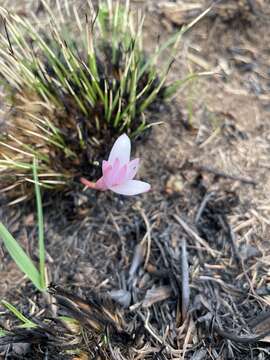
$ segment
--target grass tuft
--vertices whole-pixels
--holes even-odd
[[[70,185],[76,177],[97,175],[94,163],[101,160],[114,139],[123,132],[135,137],[141,134],[152,125],[144,112],[158,109],[161,103],[178,90],[182,82],[178,80],[168,88],[164,85],[180,39],[186,29],[182,29],[160,46],[152,56],[147,57],[144,50],[142,38],[144,15],[133,16],[127,0],[125,5],[109,0],[96,9],[89,3],[86,10],[80,11],[66,2],[64,7],[51,8],[46,1],[42,0],[43,9],[45,13],[41,20],[33,14],[27,18],[11,13],[0,7],[3,29],[0,35],[0,79],[4,89],[4,100],[10,110],[6,113],[7,120],[0,124],[0,171],[2,191],[12,190],[21,199],[25,199],[28,190],[33,191],[30,186],[33,158],[38,160],[37,169],[41,186],[51,189]],[[157,59],[167,48],[171,48],[171,54],[162,69],[157,69]]]

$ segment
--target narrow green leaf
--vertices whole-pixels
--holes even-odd
[[[197,78],[198,78],[199,74],[198,74],[194,73],[196,74],[191,74],[182,79],[177,80],[167,86],[164,91],[163,96],[166,100],[167,99],[171,97],[183,86],[188,82]]]
[[[0,221],[0,236],[2,239],[7,250],[12,258],[23,273],[30,279],[37,289],[43,290],[40,280],[40,275],[38,271],[31,260],[19,244],[9,232],[4,225]]]
[[[40,280],[41,286],[44,290],[46,288],[45,267],[45,252],[44,233],[44,229],[43,212],[42,205],[41,196],[38,178],[37,171],[37,163],[36,159],[34,159],[33,164],[33,173],[35,185],[36,205],[37,205],[38,227],[38,236],[39,250],[39,254]]]
[[[36,324],[24,316],[18,309],[8,302],[4,300],[1,301],[1,302],[4,307],[5,307],[15,316],[25,325],[28,327],[36,327]]]
[[[1,329],[0,330],[0,337],[2,337],[9,334],[8,333],[8,332]]]

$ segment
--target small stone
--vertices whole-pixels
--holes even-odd
[[[86,195],[80,194],[76,194],[74,201],[75,205],[79,207],[84,205],[87,204],[88,200],[88,197]]]
[[[176,193],[180,193],[183,191],[184,185],[182,179],[180,175],[171,175],[167,181],[165,188],[166,193],[171,194]]]
[[[24,224],[27,226],[31,226],[34,225],[34,219],[35,221],[34,216],[34,215],[32,212],[31,214],[27,215],[24,220]]]
[[[126,290],[121,289],[119,290],[113,290],[109,292],[109,296],[116,302],[126,308],[128,308],[131,302],[131,296],[130,292]]]

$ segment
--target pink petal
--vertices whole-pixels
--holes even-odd
[[[115,184],[115,179],[117,178],[120,168],[120,162],[118,158],[114,160],[113,166],[112,164],[111,166],[107,161],[105,165],[105,161],[102,163],[104,164],[103,169],[103,175],[104,181],[106,185],[108,188]],[[107,165],[108,163],[109,165]]]
[[[103,173],[106,172],[106,171],[110,165],[108,161],[104,160],[102,162],[102,171]]]
[[[104,185],[105,183],[107,188],[111,186],[112,184],[110,180],[111,178],[113,166],[108,163],[109,162],[103,161],[102,166],[102,170],[103,176],[102,176],[104,183]]]
[[[124,195],[134,195],[142,193],[149,191],[151,187],[148,183],[136,180],[129,180],[124,183],[123,184],[110,187],[110,190],[116,193]]]
[[[100,188],[100,190],[104,188],[108,189],[111,184],[109,180],[111,176],[112,171],[112,167],[108,162],[108,161],[103,160],[102,163],[102,174],[103,176],[97,181],[98,185]]]
[[[117,158],[116,158],[112,166],[113,170],[114,173],[118,171],[119,171],[121,164],[119,159]]]
[[[107,190],[108,188],[104,180],[104,179],[103,175],[100,179],[99,178],[95,184],[95,189],[103,191]]]
[[[115,142],[111,150],[108,161],[112,166],[117,158],[118,158],[122,166],[128,163],[130,159],[131,145],[129,137],[125,134],[122,134]]]
[[[123,183],[127,180],[127,164],[125,165],[119,170],[117,174],[115,174],[112,184],[114,186],[119,185]]]
[[[130,180],[134,178],[137,172],[139,167],[139,163],[140,159],[138,158],[137,158],[133,160],[128,163],[127,178],[127,180]]]

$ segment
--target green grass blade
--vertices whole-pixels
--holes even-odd
[[[1,301],[1,302],[4,307],[6,308],[17,318],[25,325],[28,327],[36,327],[36,324],[27,318],[18,310],[13,305],[8,302],[4,300]]]
[[[8,334],[8,332],[0,329],[0,337],[2,337]]]
[[[34,158],[33,165],[33,173],[35,185],[36,205],[37,205],[38,227],[38,232],[39,254],[39,260],[40,280],[41,286],[44,290],[46,287],[45,266],[45,253],[44,232],[44,228],[43,213],[41,195],[38,178],[37,171],[37,164],[35,159]]]
[[[44,290],[41,284],[40,279],[40,275],[38,271],[34,265],[32,261],[19,244],[9,232],[4,225],[0,221],[0,236],[2,239],[7,250],[12,258],[20,269],[32,282],[36,287],[36,288],[40,290]]]
[[[183,79],[177,80],[175,81],[171,84],[166,87],[163,94],[164,98],[167,99],[171,97],[183,86],[188,82],[194,80],[198,78],[199,74],[198,74],[194,73],[196,74],[191,74],[187,76]]]

